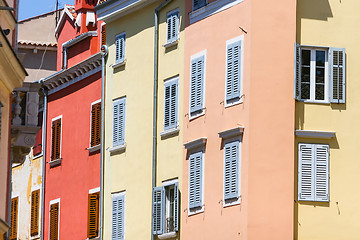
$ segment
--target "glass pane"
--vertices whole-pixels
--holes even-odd
[[[317,68],[316,71],[316,83],[324,83],[325,79],[325,69],[323,68]]]
[[[301,57],[301,65],[303,65],[310,66],[310,61],[311,51],[309,50],[302,50]]]
[[[310,99],[310,83],[302,83],[301,86],[301,99]]]
[[[324,100],[324,84],[316,84],[315,99],[318,100]]]
[[[308,82],[309,84],[310,80],[310,67],[302,67],[301,72],[301,82]]]
[[[325,51],[321,51],[317,50],[316,53],[316,66],[325,66]]]

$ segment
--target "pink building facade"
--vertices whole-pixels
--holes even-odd
[[[198,1],[186,0],[186,9],[185,47],[184,112],[184,147],[182,203],[181,232],[181,239],[270,239],[293,239],[294,149],[293,61],[296,24],[296,1],[282,0],[276,4],[259,0],[234,0]]]

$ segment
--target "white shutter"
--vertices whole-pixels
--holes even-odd
[[[164,232],[164,228],[165,202],[165,192],[164,187],[156,187],[154,188],[153,189],[153,234],[158,235],[156,234],[161,234]]]
[[[113,197],[112,202],[112,240],[123,240],[125,231],[124,230],[124,226],[125,206],[125,197],[126,196],[122,195],[121,196],[117,196]]]
[[[239,142],[237,141],[233,141],[235,142],[230,142],[225,144],[224,151],[224,198],[225,200],[239,197],[239,146]]]
[[[294,51],[294,98],[298,100],[300,100],[301,96],[301,46],[295,43]]]
[[[327,145],[315,145],[315,173],[315,201],[329,201],[329,150],[329,146]]]
[[[122,99],[115,100],[113,106],[113,146],[115,146],[120,145],[125,143],[125,112],[126,98],[120,98]]]
[[[299,152],[298,157],[299,161],[298,184],[298,200],[312,201],[314,198],[314,163],[313,158],[314,160],[313,148],[312,144],[299,144]]]
[[[204,60],[204,56],[191,60],[191,71],[190,102],[190,112],[192,113],[197,111],[201,111],[203,108],[204,83],[204,64],[205,64]]]
[[[168,15],[167,18],[167,41],[168,43],[172,41],[172,20],[171,15]]]
[[[203,175],[202,168],[202,157],[203,153],[201,152],[196,152],[198,153],[191,154],[189,164],[189,208],[193,208],[200,207],[203,205],[202,194],[203,189],[202,188],[202,179]]]
[[[329,50],[330,74],[330,101],[333,103],[345,103],[345,94],[346,88],[345,84],[346,80],[345,75],[346,67],[345,63],[346,57],[344,48],[330,48]]]
[[[124,61],[125,59],[125,33],[119,34],[121,35],[116,36],[115,47],[116,45],[116,63],[119,63]]]

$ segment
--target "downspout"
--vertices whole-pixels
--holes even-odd
[[[105,115],[104,117],[105,108],[104,110],[105,102],[105,62],[108,51],[108,49],[106,45],[101,46],[102,63],[102,67],[101,88],[101,133],[100,164],[100,195],[99,224],[99,240],[102,240],[103,232],[103,219],[104,212],[103,214],[104,204],[104,151],[105,153],[104,148],[105,148],[104,143]]]
[[[45,207],[45,184],[46,164],[46,142],[47,122],[47,109],[48,95],[48,91],[46,90],[42,87],[42,89],[44,96],[44,107],[43,114],[42,135],[42,152],[43,156],[42,177],[42,187],[41,208],[41,227],[40,232],[41,240],[45,239],[44,238],[44,229],[45,215],[44,211]],[[43,80],[41,78],[40,83],[43,83]]]
[[[6,218],[5,220],[8,225],[11,226],[11,211],[12,197],[11,199],[12,191],[12,167],[13,157],[11,143],[11,134],[12,114],[12,101],[13,93],[11,93],[9,99],[9,120],[8,145],[8,158],[9,162],[8,169],[8,177],[7,182],[8,180],[7,195],[7,201]],[[9,239],[10,235],[10,231],[8,231],[5,235],[5,239]]]
[[[158,108],[157,104],[158,100],[158,48],[158,37],[159,13],[162,8],[163,8],[173,0],[166,0],[160,4],[155,10],[154,17],[155,17],[154,26],[155,30],[154,37],[154,82],[153,105],[153,140],[152,163],[152,189],[157,186],[156,185],[156,181],[157,147],[157,114]],[[154,214],[154,210],[153,197],[151,197],[152,201],[152,205],[151,226],[151,240],[154,240],[153,218]]]

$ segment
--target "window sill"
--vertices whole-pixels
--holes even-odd
[[[192,112],[190,112],[189,117],[189,121],[193,120],[194,119],[198,118],[204,115],[205,115],[205,108],[202,109],[198,111]]]
[[[163,45],[164,48],[168,48],[178,45],[178,43],[179,39],[177,39],[175,40],[170,42]]]
[[[178,235],[177,234],[176,232],[168,232],[170,233],[166,233],[159,235],[158,234],[158,239],[165,239],[174,238]]]
[[[96,151],[100,149],[101,147],[101,146],[99,143],[98,145],[87,148],[87,150],[91,153]]]
[[[98,237],[89,238],[83,239],[86,240],[99,240],[100,239],[99,235]]]
[[[180,130],[178,125],[177,127],[166,130],[160,133],[160,136],[163,138],[169,137],[178,133],[179,133]]]
[[[225,105],[224,107],[226,108],[241,104],[242,103],[243,103],[242,97],[233,99],[227,100],[225,100]]]
[[[329,105],[332,104],[328,101],[323,101],[309,100],[299,99],[295,99],[299,102],[307,103],[320,104]]]
[[[31,240],[35,240],[40,239],[40,234],[33,236],[30,237]]]
[[[113,147],[109,149],[109,152],[113,154],[116,153],[122,152],[126,150],[126,143],[116,146]]]
[[[203,213],[204,211],[204,205],[200,206],[202,207],[191,208],[188,212],[188,216],[197,215],[195,214]]]
[[[33,156],[33,160],[37,159],[43,156],[43,153],[39,153],[39,154]]]
[[[236,198],[231,199],[223,200],[223,206],[224,208],[236,205],[240,205],[241,203],[241,196]]]
[[[50,162],[49,161],[50,167],[54,167],[60,165],[61,165],[62,159],[63,158],[58,158],[60,159],[52,160]]]
[[[115,69],[119,67],[124,66],[126,63],[126,59],[122,61],[114,64],[112,66],[113,69]]]

